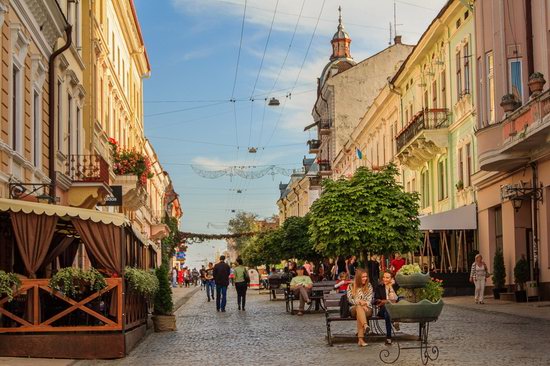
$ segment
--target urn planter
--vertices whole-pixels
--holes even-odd
[[[418,288],[423,287],[431,280],[430,273],[414,273],[406,275],[401,274],[398,272],[395,277],[396,282],[400,287],[409,289],[412,288]]]
[[[387,303],[385,307],[389,314],[392,321],[409,322],[414,322],[435,320],[438,318],[442,311],[444,303],[441,299],[434,303],[424,299],[416,303],[414,303],[404,300],[402,300],[396,303]]]

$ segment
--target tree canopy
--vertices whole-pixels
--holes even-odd
[[[312,204],[309,215],[309,233],[316,250],[327,256],[350,255],[368,251],[372,253],[383,254],[393,252],[407,252],[417,250],[421,244],[421,235],[419,230],[418,205],[418,194],[405,192],[402,186],[396,182],[398,171],[394,165],[389,165],[380,171],[375,172],[363,167],[359,168],[350,179],[328,180],[323,181],[323,192],[320,198]]]
[[[247,212],[240,211],[236,213],[235,217],[231,218],[228,223],[228,229],[229,233],[233,234],[237,234],[248,233],[256,231],[256,225],[255,223],[258,217],[256,214]],[[238,253],[241,253],[244,248],[253,240],[252,237],[246,236],[242,236],[240,237],[235,237],[230,243]]]

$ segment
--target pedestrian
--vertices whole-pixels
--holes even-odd
[[[178,273],[178,271],[176,266],[174,266],[171,273],[172,277],[172,287],[175,288],[177,287]]]
[[[309,295],[311,294],[311,290],[313,286],[313,282],[309,276],[305,275],[305,267],[301,266],[297,268],[297,276],[293,277],[290,283],[290,289],[294,292],[295,296],[299,297],[299,310],[297,315],[303,315],[305,306],[305,303],[310,304],[311,302]]]
[[[205,273],[206,272],[205,267],[203,264],[200,270],[199,269],[200,279],[201,287],[201,291],[204,290],[206,286]]]
[[[235,280],[234,267],[235,267],[234,264],[230,267],[230,272],[229,279],[232,286],[234,286],[235,283],[234,278]]]
[[[208,267],[205,271],[206,290],[208,302],[210,302],[212,298],[213,300],[214,298],[214,288],[215,286],[213,274],[213,264],[211,261],[209,264],[208,262]]]
[[[393,280],[392,272],[387,271],[383,273],[382,282],[378,284],[375,288],[375,304],[379,307],[378,316],[385,318],[386,334],[386,345],[392,345],[391,331],[392,333],[392,325],[390,316],[384,305],[389,302],[394,303],[398,301],[397,291],[399,287]],[[399,330],[399,326],[398,323],[395,323],[396,330]]]
[[[243,262],[241,258],[236,258],[237,265],[234,269],[234,276],[235,286],[237,294],[237,298],[238,310],[242,310],[245,311],[246,301],[246,293],[250,279],[247,269],[243,266]]]
[[[185,277],[184,275],[185,281],[185,287],[190,287],[191,282],[192,278],[191,275],[191,271],[186,266],[185,271]]]
[[[470,278],[470,282],[474,283],[475,287],[475,304],[484,304],[484,296],[486,279],[489,274],[487,268],[487,266],[483,260],[481,254],[477,254],[471,268]]]
[[[367,266],[369,278],[373,287],[377,285],[379,281],[380,277],[380,265],[375,256],[373,255],[372,254],[367,262]]]
[[[306,260],[303,265],[304,268],[306,272],[304,273],[307,275],[312,275],[312,265]]]
[[[184,271],[181,267],[180,270],[178,272],[178,283],[180,288],[183,287],[184,283]]]
[[[390,268],[394,277],[400,269],[402,266],[406,264],[406,262],[404,258],[402,258],[400,253],[395,253],[394,259],[390,261]]]
[[[362,347],[367,346],[367,344],[364,339],[366,332],[368,335],[368,319],[372,314],[373,289],[369,281],[367,272],[361,269],[356,269],[356,276],[353,283],[350,284],[347,291],[347,297],[351,307],[351,313],[354,318],[356,318],[357,326],[358,345]]]
[[[196,268],[193,268],[192,272],[191,273],[193,285],[196,287],[198,284],[199,277],[199,273]]]
[[[213,271],[213,275],[216,287],[216,310],[218,311],[225,312],[225,310],[227,299],[227,289],[229,285],[229,278],[231,269],[227,263],[225,263],[225,256],[221,255],[218,263],[214,266]]]

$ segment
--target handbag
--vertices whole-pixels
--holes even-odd
[[[351,314],[350,305],[347,297],[345,293],[344,295],[342,295],[339,301],[340,315],[341,318],[350,318]]]
[[[250,277],[247,270],[245,268],[244,273],[244,279],[246,284],[248,285],[250,282]]]

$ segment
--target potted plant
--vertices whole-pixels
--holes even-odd
[[[436,320],[441,313],[444,304],[442,298],[444,291],[442,284],[442,280],[431,278],[424,286],[415,288],[402,288],[398,290],[398,294],[406,298],[396,303],[387,303],[385,306],[392,320],[405,322],[409,321],[414,322],[421,320],[428,321]]]
[[[170,331],[176,331],[176,320],[173,311],[172,291],[170,286],[168,266],[164,264],[156,270],[156,276],[158,280],[159,286],[158,290],[155,295],[154,302],[154,310],[152,318],[155,332]]]
[[[464,189],[464,184],[462,180],[459,180],[456,184],[455,186],[458,191],[460,191]]]
[[[492,281],[494,286],[493,289],[494,299],[500,299],[500,293],[506,292],[505,284],[506,272],[504,262],[503,254],[501,249],[497,249],[494,256],[493,263],[493,268]]]
[[[429,273],[422,273],[420,266],[417,264],[409,264],[401,267],[401,269],[396,273],[395,280],[400,287],[405,288],[416,288],[425,286],[430,280],[430,276]]]
[[[91,291],[96,292],[101,290],[107,287],[105,279],[101,273],[94,268],[90,268],[89,270],[84,270],[74,267],[67,267],[61,269],[55,273],[49,281],[49,287],[64,294],[67,297],[77,298]]]
[[[5,295],[10,303],[13,299],[13,295],[21,285],[21,282],[15,273],[7,272],[0,270],[0,299]]]
[[[516,285],[516,289],[515,294],[516,302],[527,302],[527,296],[525,288],[525,284],[530,278],[529,264],[526,258],[522,254],[522,257],[516,264],[514,268],[514,276]]]
[[[126,267],[124,275],[127,282],[129,290],[140,294],[148,298],[152,298],[159,288],[159,283],[158,279],[154,273],[144,270],[132,267]]]
[[[546,82],[542,73],[538,72],[535,72],[529,76],[528,85],[531,92],[535,95],[537,95],[541,93]]]
[[[502,97],[500,105],[504,110],[504,112],[511,112],[518,108],[520,104],[515,95],[511,94],[506,94]]]
[[[111,147],[111,154],[113,165],[113,170],[116,175],[134,175],[138,177],[138,181],[141,185],[145,185],[148,179],[152,178],[154,175],[151,170],[151,163],[148,157],[141,153],[133,149],[122,149],[114,138],[108,138],[108,143]]]

